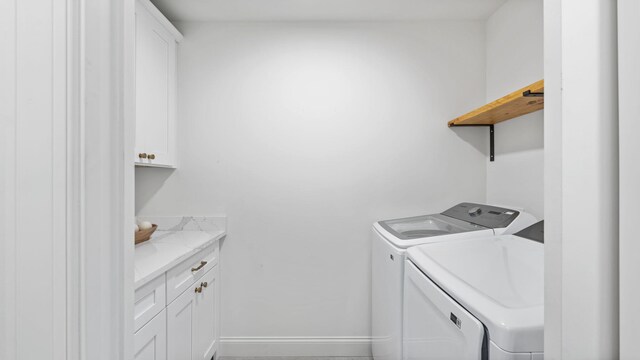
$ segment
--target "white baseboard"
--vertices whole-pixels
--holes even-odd
[[[314,356],[337,357],[371,357],[371,337],[223,337],[220,339],[221,351],[221,356]]]

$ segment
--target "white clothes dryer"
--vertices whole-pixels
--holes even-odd
[[[541,221],[514,235],[506,235],[413,247],[408,250],[408,258],[405,263],[403,350],[403,359],[420,360],[543,360],[544,316],[544,253],[543,222]]]
[[[533,216],[523,211],[487,205],[471,203],[461,203],[441,213],[401,219],[382,221],[374,223],[372,231],[372,350],[374,360],[402,360],[402,317],[404,266],[405,254],[408,249],[414,246],[431,243],[446,242],[499,234],[513,234],[537,221]]]

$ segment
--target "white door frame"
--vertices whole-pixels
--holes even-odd
[[[619,200],[618,185],[618,143],[617,2],[608,0],[545,0],[545,227],[545,359],[617,359],[619,355],[618,228]]]
[[[79,254],[81,275],[79,284],[81,316],[80,329],[81,359],[94,360],[133,359],[133,326],[134,282],[132,229],[134,225],[134,165],[130,158],[134,148],[135,85],[133,64],[135,29],[135,0],[105,0],[95,1],[77,0],[82,10],[80,54],[83,60],[80,67],[81,87],[79,132],[83,141],[79,158],[79,171],[83,184],[82,216],[79,222],[83,233]]]
[[[545,327],[544,342],[545,358],[550,359],[560,359],[562,352],[562,208],[562,165],[563,159],[562,150],[562,30],[561,1],[553,0],[544,0],[544,69],[545,91],[544,124],[544,196],[545,232]]]
[[[562,0],[562,158],[562,230],[562,323],[563,359],[617,359],[619,348],[618,229],[619,202],[618,185],[617,11],[615,0],[586,0],[580,1]]]
[[[130,156],[133,151],[134,84],[132,59],[133,53],[134,0],[36,0],[32,1],[8,0],[0,3],[1,58],[0,111],[0,281],[0,358],[22,360],[33,359],[83,359],[98,360],[131,359],[133,355],[133,244],[132,240],[134,171]]]
[[[640,71],[637,66],[640,61],[640,24],[637,19],[640,14],[640,3],[636,0],[618,0],[618,43],[619,65],[619,104],[620,186],[620,284],[620,359],[639,359],[637,346],[640,318],[640,283],[637,278],[640,273],[640,243],[638,239],[638,220],[640,216],[640,208],[637,203],[640,198],[640,151],[637,146],[637,138],[640,133],[640,124],[637,119],[640,112]]]

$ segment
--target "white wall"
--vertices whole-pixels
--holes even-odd
[[[486,21],[486,101],[492,101],[507,94],[541,79],[544,75],[543,56],[543,0],[510,0],[503,5]],[[544,192],[543,177],[543,112],[539,111],[499,124],[495,126],[495,162],[487,162],[487,203],[520,206],[542,220],[544,212],[543,205]]]
[[[370,225],[376,220],[436,212],[460,201],[485,201],[487,129],[468,128],[448,129],[445,122],[484,101],[485,79],[484,22],[358,23],[179,23],[185,37],[179,48],[179,169],[137,169],[136,205],[139,215],[227,214],[229,235],[222,252],[222,341],[231,355],[367,355],[370,326]]]

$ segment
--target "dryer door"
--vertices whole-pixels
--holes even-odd
[[[442,360],[446,359],[457,360],[483,360],[484,325],[464,309],[438,287],[412,263],[408,259],[405,263],[405,274],[403,316],[403,359],[410,360]]]

